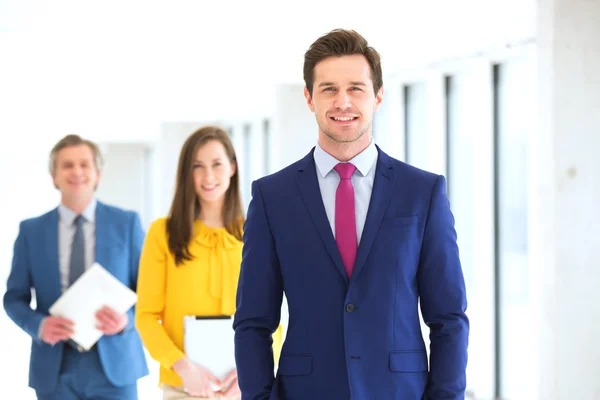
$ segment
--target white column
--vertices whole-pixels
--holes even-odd
[[[581,399],[597,399],[600,394],[599,365],[600,359],[600,259],[598,255],[600,241],[600,1],[580,0],[539,0],[538,5],[538,62],[539,126],[531,147],[533,173],[530,214],[531,238],[531,260],[539,303],[538,325],[539,329],[539,399],[548,400]]]

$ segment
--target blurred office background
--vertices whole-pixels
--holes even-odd
[[[357,1],[251,2],[157,1],[85,2],[0,0],[0,175],[2,226],[0,233],[0,289],[4,292],[19,222],[58,206],[59,196],[47,172],[48,154],[55,141],[72,132],[101,143],[107,161],[97,198],[139,212],[145,225],[168,212],[179,150],[186,136],[201,125],[214,122],[229,130],[239,156],[243,198],[247,207],[251,181],[276,171],[306,154],[316,142],[317,126],[303,98],[302,64],[304,51],[319,35],[338,27],[356,29],[382,54],[385,91],[384,103],[374,122],[374,140],[390,155],[448,178],[448,192],[455,218],[468,294],[471,328],[467,377],[470,397],[479,400],[600,400],[599,370],[600,262],[595,250],[600,247],[600,0],[553,0]],[[30,338],[9,320],[0,310],[0,381],[9,398],[34,399],[27,383]],[[159,399],[156,362],[150,361],[152,374],[139,382],[140,400]]]

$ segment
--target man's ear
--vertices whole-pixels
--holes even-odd
[[[382,103],[383,99],[384,92],[384,88],[382,85],[381,87],[376,94],[375,99],[375,111],[377,111],[380,107]]]
[[[94,191],[96,191],[98,187],[101,180],[102,175],[102,171],[100,170],[98,170],[97,174],[97,178],[96,185],[94,189]]]
[[[306,99],[308,106],[311,111],[311,112],[315,112],[314,105],[312,100],[312,96],[310,94],[308,90],[308,88],[304,87],[304,95]]]

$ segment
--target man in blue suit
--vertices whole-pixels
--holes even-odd
[[[306,51],[304,64],[305,96],[310,110],[315,113],[319,129],[317,146],[303,159],[274,174],[255,181],[245,227],[243,255],[234,326],[236,363],[243,400],[275,399],[290,400],[411,400],[464,399],[469,324],[466,315],[466,292],[460,264],[453,219],[446,194],[444,177],[420,170],[387,156],[372,140],[372,117],[384,98],[380,55],[355,31],[335,30],[320,38]],[[275,378],[270,336],[278,326],[283,292],[288,302],[289,325]],[[420,326],[418,308],[419,300],[424,321],[430,327],[430,357],[428,361]]]
[[[50,170],[54,184],[61,191],[61,203],[59,207],[41,216],[23,221],[15,243],[13,261],[4,298],[4,307],[9,317],[32,337],[29,383],[40,400],[77,400],[88,399],[137,400],[137,379],[148,374],[142,343],[134,326],[133,308],[124,315],[106,307],[99,310],[96,315],[98,329],[105,335],[87,352],[69,338],[77,328],[70,320],[49,315],[48,309],[80,275],[96,261],[130,288],[136,290],[138,266],[144,235],[138,215],[96,201],[94,194],[101,176],[102,158],[98,146],[75,135],[68,135],[56,144],[50,155]],[[31,308],[32,290],[35,290],[36,308]]]

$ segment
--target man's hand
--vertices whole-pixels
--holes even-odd
[[[128,315],[118,313],[109,307],[104,305],[96,314],[97,323],[96,328],[106,335],[114,335],[119,333],[124,330],[128,323]]]
[[[74,332],[73,329],[74,323],[67,319],[61,317],[47,316],[42,322],[40,333],[41,340],[47,344],[54,345],[58,342],[68,340]]]

